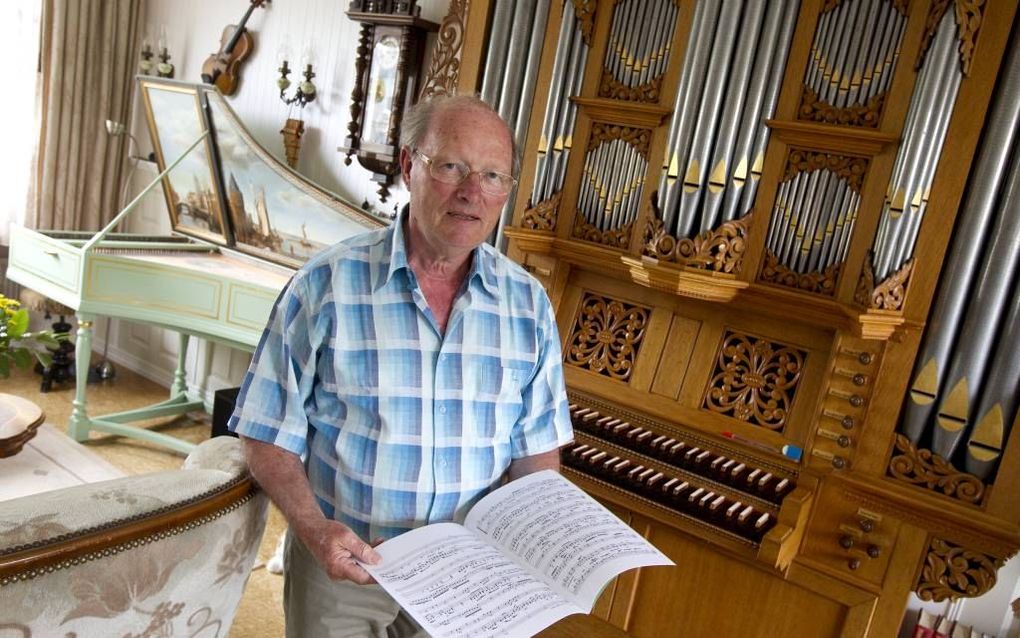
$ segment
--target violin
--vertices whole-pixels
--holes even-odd
[[[250,0],[250,5],[238,25],[228,25],[224,28],[221,38],[221,45],[219,51],[210,55],[202,65],[202,80],[207,83],[216,85],[222,94],[226,96],[233,95],[237,90],[240,80],[240,72],[242,64],[250,55],[254,49],[254,39],[244,26],[255,8],[261,8],[268,0]]]

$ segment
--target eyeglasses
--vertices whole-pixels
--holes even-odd
[[[477,174],[479,178],[479,185],[482,191],[490,195],[501,196],[507,195],[517,182],[512,176],[501,172],[489,170],[474,171],[465,163],[447,161],[437,162],[417,149],[413,149],[413,153],[419,157],[428,167],[430,175],[438,181],[450,184],[460,184],[472,174]]]

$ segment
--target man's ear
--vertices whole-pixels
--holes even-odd
[[[413,161],[413,152],[407,146],[403,146],[400,151],[399,160],[401,175],[405,185],[405,187],[409,186],[410,180],[410,173]]]

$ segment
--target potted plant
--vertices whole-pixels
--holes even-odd
[[[48,368],[52,362],[52,350],[58,348],[60,343],[68,339],[68,333],[56,333],[50,330],[29,332],[30,318],[27,310],[21,307],[20,302],[6,297],[0,293],[0,378],[8,378],[13,366],[26,370],[36,360],[44,368]]]

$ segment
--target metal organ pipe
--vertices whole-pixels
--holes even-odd
[[[701,0],[697,3],[667,142],[659,188],[658,203],[666,231],[679,238],[710,229],[746,213],[753,201],[769,131],[763,122],[773,114],[798,7],[798,1],[749,2]]]
[[[875,278],[880,281],[899,268],[912,253],[920,220],[920,202],[929,186],[941,153],[950,115],[956,100],[960,71],[955,49],[955,24],[952,14],[948,13],[939,27],[918,78],[908,114],[903,140],[894,168],[873,249]],[[923,181],[925,175],[929,180],[928,184]]]
[[[1020,47],[1014,37],[1003,61],[1002,68],[973,170],[953,234],[954,239],[947,254],[944,270],[933,302],[928,324],[911,377],[910,389],[905,400],[899,429],[913,444],[920,444],[929,431],[937,401],[950,386],[946,381],[949,361],[957,347],[957,339],[976,281],[987,276],[987,265],[983,259],[986,254],[993,220],[1002,213],[1002,206],[996,204],[1007,177],[1007,166],[1018,151],[1018,134],[1020,130]],[[1012,357],[1020,360],[1020,352],[1013,350]]]
[[[1009,305],[1009,295],[1013,278],[1020,266],[1017,257],[1020,253],[1020,159],[1014,155],[1005,193],[999,208],[999,214],[990,236],[991,244],[963,323],[950,364],[943,391],[937,402],[932,451],[946,458],[950,458],[972,423],[970,419],[978,391],[982,386],[994,348],[999,327]]]

